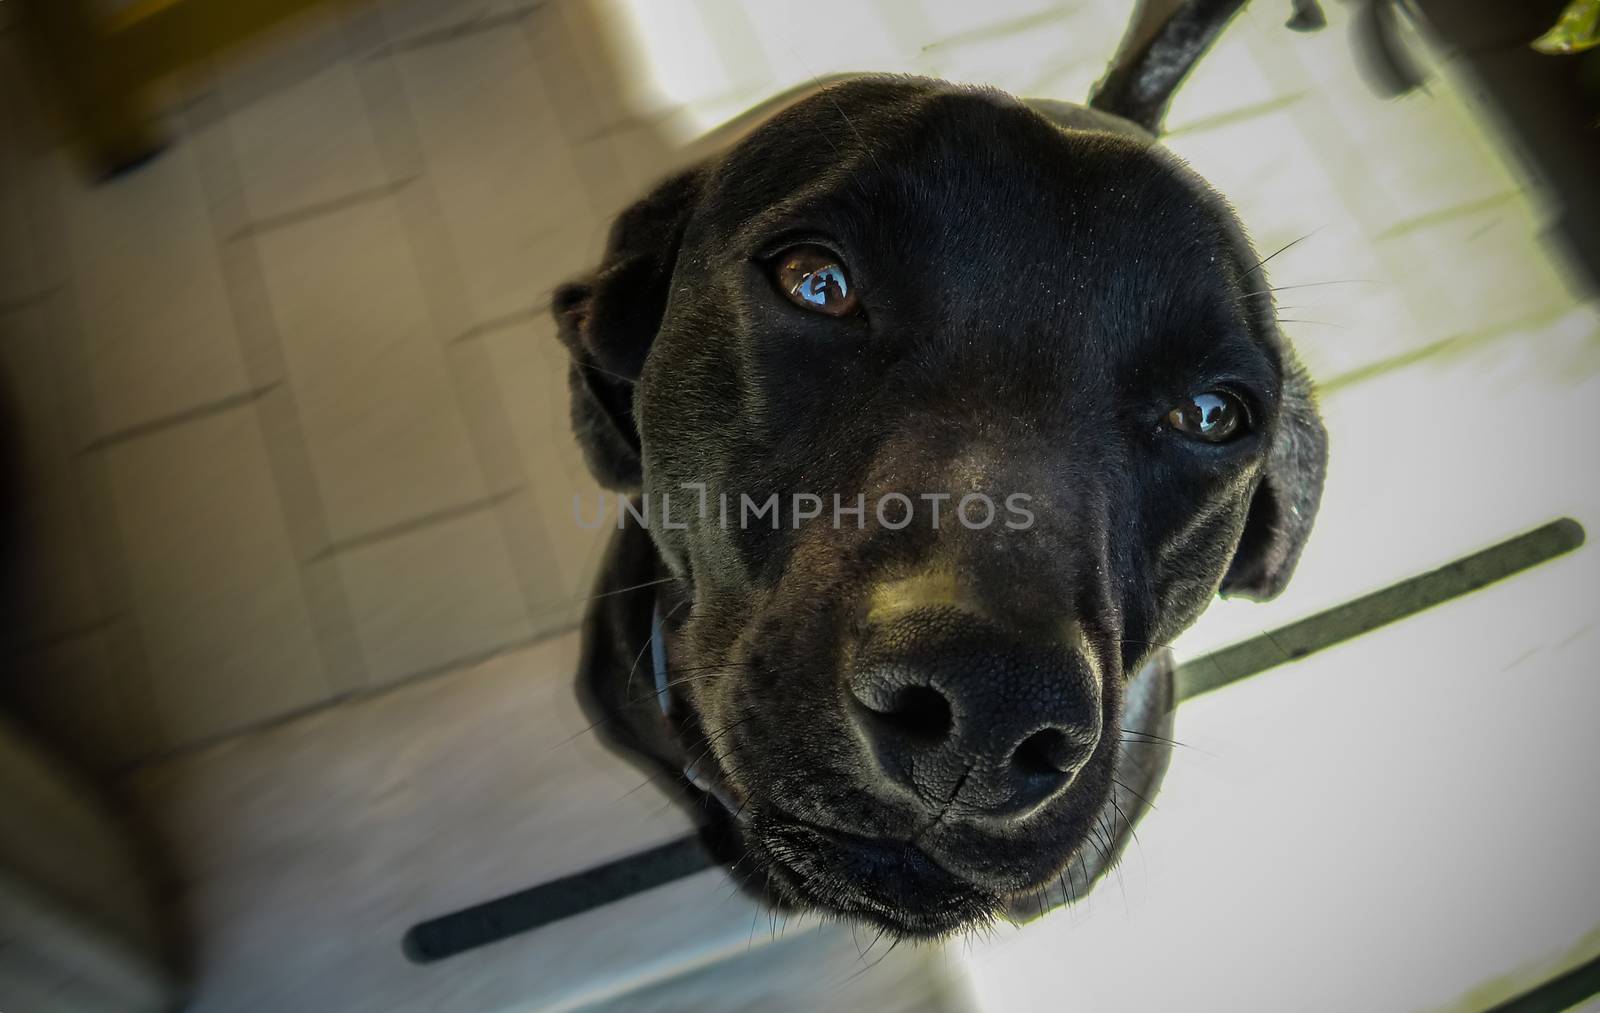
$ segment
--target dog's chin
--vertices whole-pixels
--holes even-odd
[[[782,906],[798,909],[808,908],[877,925],[896,938],[939,938],[992,921],[1004,908],[999,896],[949,872],[923,850],[909,842],[870,838],[820,827],[774,813],[757,813],[740,828],[745,846],[763,866],[770,889]]]

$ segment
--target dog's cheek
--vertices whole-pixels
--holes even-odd
[[[691,698],[691,704],[699,720],[703,741],[689,744],[691,758],[698,758],[701,763],[714,764],[739,797],[745,797],[751,789],[748,765],[742,758],[740,743],[751,716],[739,703],[741,694],[732,679],[702,681]]]
[[[743,737],[748,755],[742,760],[769,800],[795,816],[850,819],[840,807],[861,794],[860,751],[843,706],[835,636],[837,625],[816,602],[794,584],[787,584],[771,598],[772,608],[753,619],[750,642],[762,644],[762,663],[742,672],[741,692],[748,695],[753,735]]]
[[[1146,475],[1143,516],[1135,534],[1122,545],[1124,573],[1131,574],[1124,592],[1123,613],[1128,619],[1123,637],[1145,641],[1144,648],[1154,648],[1169,642],[1192,624],[1213,600],[1232,559],[1233,550],[1243,530],[1256,471],[1248,467],[1219,474],[1173,469],[1159,470]],[[1125,664],[1130,673],[1138,667],[1131,658]]]
[[[652,535],[676,557],[689,557],[697,529],[720,520],[718,493],[729,491],[737,507],[737,490],[729,490],[724,480],[736,439],[749,428],[739,412],[741,382],[729,351],[735,324],[707,307],[717,304],[716,292],[705,292],[689,303],[675,298],[641,372],[634,401],[646,491],[653,507],[659,508],[663,495],[671,498],[674,525],[689,521],[689,530],[653,525]]]

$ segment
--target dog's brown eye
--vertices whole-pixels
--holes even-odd
[[[847,315],[856,309],[857,301],[844,267],[835,254],[819,245],[801,245],[782,252],[773,263],[774,279],[779,289],[792,301],[803,308],[835,317]]]
[[[1243,404],[1237,397],[1224,391],[1208,391],[1187,398],[1167,414],[1166,421],[1174,429],[1187,435],[1212,443],[1225,442],[1242,433],[1246,420],[1246,412]]]

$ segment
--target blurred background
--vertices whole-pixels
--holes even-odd
[[[0,697],[0,1010],[974,1009],[1488,1009],[1600,956],[1598,565],[1592,547],[1183,705],[1168,784],[1118,872],[1080,904],[942,948],[890,945],[836,924],[772,919],[714,869],[434,965],[408,963],[399,940],[411,924],[681,837],[689,819],[583,731],[571,684],[578,621],[604,536],[573,522],[572,496],[596,494],[567,428],[566,361],[546,314],[552,286],[596,264],[609,220],[653,181],[736,131],[764,101],[840,72],[901,70],[1079,102],[1104,70],[1130,18],[1117,0],[817,0],[0,0],[0,427],[6,588]],[[1289,593],[1269,605],[1218,603],[1178,646],[1192,659],[1439,566],[1558,517],[1600,517],[1594,430],[1600,391],[1598,54],[1550,55],[1529,48],[1563,5],[1330,3],[1322,32],[1288,31],[1289,5],[1258,0],[1232,23],[1174,100],[1166,140],[1235,205],[1269,264],[1288,329],[1321,388],[1334,449],[1319,526]]]

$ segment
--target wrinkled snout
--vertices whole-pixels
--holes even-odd
[[[1048,638],[1034,630],[1024,637],[998,621],[955,603],[890,611],[870,618],[848,673],[848,707],[884,778],[933,812],[958,817],[1019,818],[1066,790],[1094,753],[1103,729],[1100,684],[1076,623],[1065,622]]]

